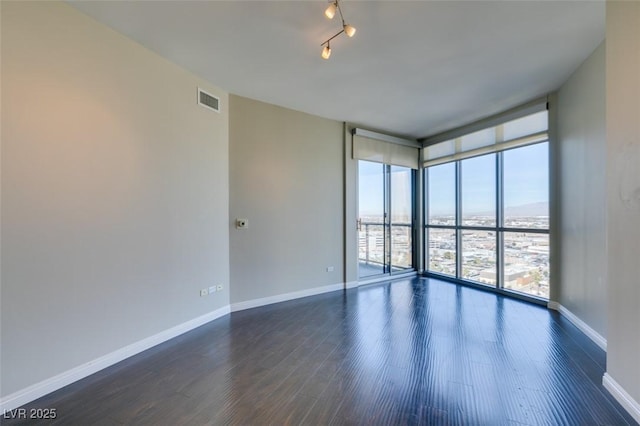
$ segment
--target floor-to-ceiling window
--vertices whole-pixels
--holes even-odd
[[[425,169],[426,179],[426,204],[428,208],[425,222],[428,226],[426,236],[428,257],[427,270],[450,276],[456,277],[457,256],[456,219],[456,169],[456,162],[450,162]]]
[[[545,299],[549,298],[549,195],[548,118],[547,111],[543,110],[453,139],[435,143],[427,148],[424,173],[425,207],[425,268],[428,273]]]
[[[504,273],[503,284],[504,288],[522,292],[532,295],[549,298],[549,186],[548,143],[541,143],[521,148],[504,151],[502,155],[503,177],[503,210],[502,239]]]
[[[459,161],[460,184],[461,230],[460,242],[461,262],[461,278],[482,283],[487,281],[486,275],[496,269],[497,253],[496,228],[497,221],[496,214],[496,154],[489,154]]]

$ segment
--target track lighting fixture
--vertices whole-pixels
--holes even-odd
[[[350,38],[354,36],[356,32],[356,28],[351,25],[346,24],[340,7],[339,0],[336,0],[330,4],[325,11],[325,16],[332,20],[338,10],[342,23],[342,29],[331,37],[322,43],[321,42],[321,46],[324,46],[321,55],[323,59],[328,59],[331,54],[330,41],[339,35],[344,33]]]

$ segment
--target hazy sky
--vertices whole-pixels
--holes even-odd
[[[505,208],[540,202],[548,202],[548,143],[543,143],[504,152],[504,198]],[[495,153],[462,161],[462,200],[464,213],[469,214],[491,212],[495,210],[496,191],[495,176],[496,168]],[[455,166],[453,162],[429,168],[429,207],[431,215],[453,215],[455,207]],[[359,208],[361,216],[381,214],[383,210],[383,164],[359,161]],[[409,215],[409,207],[408,192],[410,184],[410,169],[392,167],[391,189],[394,196],[392,208],[394,215]]]
[[[503,155],[504,159],[504,201],[505,207],[510,207],[541,202],[548,202],[548,143],[543,143],[521,148],[505,151]],[[462,173],[462,202],[464,212],[469,214],[495,211],[496,189],[496,154],[491,154],[461,161]],[[455,206],[455,167],[453,163],[432,167],[429,171],[429,208],[432,215],[453,214]]]
[[[360,216],[369,216],[382,215],[384,199],[384,177],[383,172],[384,168],[383,164],[364,161],[359,161],[359,192],[360,202],[359,206]],[[411,169],[402,167],[392,166],[391,171],[392,216],[398,217],[411,217]]]

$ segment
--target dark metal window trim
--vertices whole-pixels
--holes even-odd
[[[380,278],[397,277],[417,273],[418,250],[417,239],[417,235],[420,231],[417,226],[417,220],[418,208],[416,200],[417,198],[417,180],[419,179],[418,170],[403,166],[395,166],[409,169],[411,173],[411,233],[412,267],[408,269],[403,269],[393,270],[391,259],[392,250],[391,239],[391,217],[390,219],[392,192],[391,187],[391,164],[379,163],[383,167],[384,179],[383,187],[384,197],[384,213],[385,219],[382,227],[389,228],[389,235],[385,235],[383,244],[384,246],[385,259],[386,265],[383,265],[383,272],[379,274],[363,277],[358,276],[358,281],[367,283],[372,282],[377,282]],[[390,245],[387,251],[387,244]],[[357,160],[359,161],[366,161],[368,160]]]
[[[550,234],[550,228],[520,228],[504,226],[504,166],[503,151],[491,152],[483,155],[495,155],[496,176],[495,180],[496,190],[496,226],[492,227],[462,225],[461,186],[461,170],[460,163],[466,159],[453,160],[448,163],[455,163],[455,196],[456,200],[455,225],[429,224],[428,181],[428,166],[422,169],[423,186],[424,242],[423,240],[424,276],[436,278],[493,292],[538,304],[546,305],[549,299],[504,288],[504,270],[503,265],[504,233]],[[464,230],[485,231],[491,231],[496,232],[496,282],[493,286],[462,278],[462,234]],[[454,231],[456,240],[456,275],[454,276],[429,270],[430,263],[429,234],[429,229],[444,229]],[[550,142],[546,140],[532,145]],[[510,148],[518,149],[523,147]]]

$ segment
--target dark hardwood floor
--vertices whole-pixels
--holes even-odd
[[[484,425],[623,425],[636,423],[601,386],[605,363],[605,353],[566,320],[541,307],[486,292],[432,279],[416,278],[331,293],[234,313],[140,354],[23,407],[56,408],[57,419],[44,421],[4,420],[5,424],[113,425],[122,424],[169,425],[365,424]]]

